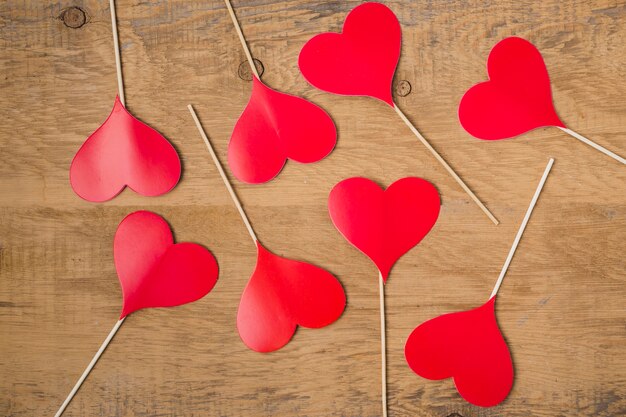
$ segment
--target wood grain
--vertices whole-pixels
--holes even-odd
[[[626,5],[620,1],[462,1],[387,2],[402,22],[404,40],[396,81],[398,105],[503,223],[495,228],[387,106],[371,99],[334,96],[313,89],[297,71],[297,55],[304,42],[319,31],[339,31],[346,14],[358,1],[235,0],[233,4],[253,54],[264,66],[263,79],[272,87],[311,99],[331,113],[339,129],[339,143],[329,158],[310,166],[289,162],[279,178],[265,185],[234,184],[260,239],[279,254],[316,263],[336,274],[346,289],[349,304],[341,320],[322,330],[298,330],[292,342],[278,352],[262,355],[246,349],[234,328],[238,299],[254,266],[255,250],[185,107],[192,102],[223,161],[234,123],[248,100],[251,85],[237,74],[245,59],[222,0],[116,1],[128,108],[171,140],[183,159],[184,175],[178,187],[165,197],[145,198],[126,191],[109,203],[91,205],[74,195],[68,183],[68,164],[83,141],[108,115],[117,89],[108,2],[101,0],[5,0],[0,7],[0,414],[13,417],[53,415],[119,315],[121,295],[112,260],[112,237],[119,220],[135,209],[150,209],[169,220],[177,240],[198,242],[213,250],[220,264],[220,280],[212,293],[199,302],[177,308],[136,312],[128,319],[68,409],[66,416],[380,416],[378,299],[375,267],[336,233],[325,210],[328,192],[337,181],[361,174],[387,185],[402,176],[421,176],[438,185],[443,203],[440,219],[430,235],[396,264],[387,286],[389,416],[617,416],[626,414],[626,232],[626,171],[618,163],[554,129],[540,129],[513,140],[486,143],[470,138],[457,123],[456,107],[466,88],[486,77],[485,64],[489,49],[509,34],[523,36],[539,46],[549,68],[558,112],[568,126],[619,154],[626,155]],[[512,351],[516,373],[515,386],[505,403],[492,409],[473,408],[458,396],[451,381],[429,382],[412,373],[403,359],[403,345],[412,328],[435,315],[480,305],[489,294],[549,155],[557,161],[501,289],[497,308],[499,322]]]

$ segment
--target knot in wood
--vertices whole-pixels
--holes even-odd
[[[87,21],[87,17],[85,12],[80,7],[74,6],[63,10],[59,16],[59,18],[63,21],[64,25],[70,28],[76,29],[82,27]]]
[[[252,74],[249,63],[246,59],[245,61],[241,62],[238,69],[238,76],[243,80],[248,81],[252,81]],[[254,63],[260,78],[264,72],[264,66],[260,60],[253,58]]]
[[[396,86],[395,90],[397,95],[403,97],[408,96],[406,95],[410,94],[412,88],[410,83],[406,80],[400,80]]]

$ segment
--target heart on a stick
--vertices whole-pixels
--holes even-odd
[[[167,307],[185,304],[203,298],[214,286],[218,277],[218,265],[212,254],[205,248],[197,244],[187,242],[174,244],[172,233],[166,221],[156,214],[148,211],[137,211],[124,218],[118,227],[114,239],[114,260],[123,294],[123,308],[120,318],[123,318],[134,311],[150,307]]]
[[[348,15],[344,23],[342,33],[323,33],[315,36],[306,43],[300,52],[298,65],[305,79],[316,88],[335,94],[369,96],[379,99],[393,107],[393,100],[391,91],[393,78],[400,54],[401,44],[401,28],[397,18],[391,10],[383,4],[370,2],[355,7]]]
[[[328,204],[330,216],[334,225],[350,243],[370,258],[376,265],[385,281],[394,263],[404,254],[423,239],[434,226],[440,211],[440,200],[438,191],[431,183],[421,178],[409,177],[398,180],[384,190],[368,178],[355,177],[339,182],[330,192]]]
[[[93,202],[102,202],[112,199],[127,186],[139,194],[146,196],[158,196],[168,192],[178,183],[181,173],[181,164],[178,154],[171,144],[158,132],[135,118],[129,113],[117,96],[112,112],[106,120],[84,143],[75,155],[70,168],[70,182],[75,193],[85,200]]]
[[[287,344],[292,337],[298,325],[309,328],[319,328],[329,325],[339,318],[345,308],[346,298],[343,288],[337,279],[325,270],[307,263],[283,258],[272,253],[257,242],[258,257],[255,269],[242,295],[238,311],[237,326],[241,339],[249,348],[258,352],[269,352],[277,350]]]
[[[442,315],[423,323],[412,332],[405,345],[405,357],[411,369],[420,376],[433,380],[438,380],[453,377],[458,391],[463,398],[474,405],[485,407],[495,406],[504,400],[510,391],[513,383],[513,367],[509,350],[496,322],[494,296],[485,305],[472,310]]]
[[[249,102],[235,125],[228,148],[228,162],[232,172],[239,180],[249,183],[261,183],[269,181],[278,175],[288,159],[303,163],[317,162],[327,156],[335,146],[337,137],[335,125],[329,115],[319,107],[304,99],[276,91],[263,84],[257,77],[253,75],[253,87]]]
[[[540,127],[549,126],[566,127],[557,115],[553,105],[549,76],[543,59],[536,47],[526,40],[516,37],[509,37],[496,44],[490,53],[487,64],[489,80],[476,85],[467,91],[460,102],[458,114],[461,125],[470,134],[479,139],[492,140],[509,138]]]

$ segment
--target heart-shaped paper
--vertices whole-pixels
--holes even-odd
[[[376,264],[385,282],[392,266],[400,257],[424,238],[435,224],[440,210],[440,200],[438,191],[431,183],[420,178],[410,177],[400,179],[384,190],[368,178],[354,177],[342,181],[333,188],[330,194],[328,204],[330,216],[335,226],[348,241],[371,259]]]
[[[201,298],[213,289],[218,277],[218,265],[212,254],[202,246],[192,243],[182,243],[174,244],[172,234],[168,225],[164,219],[156,214],[148,211],[137,211],[124,218],[117,228],[114,240],[114,259],[117,272],[122,288],[124,303],[120,319],[139,309],[150,307],[165,307],[181,305]]]
[[[405,345],[405,357],[411,369],[419,375],[427,379],[436,380],[453,377],[458,391],[465,400],[477,406],[488,407],[497,405],[506,398],[513,384],[513,367],[509,350],[496,321],[494,296],[485,305],[472,310],[442,315],[423,323],[412,332]]]
[[[76,194],[87,201],[100,202],[112,199],[127,186],[143,196],[155,196],[167,193],[177,184],[181,174],[181,166],[178,154],[170,143],[155,130],[133,117],[116,96],[114,108],[106,121],[87,139],[75,155],[70,168],[70,183]]]
[[[280,257],[272,253],[257,242],[258,259],[255,269],[242,295],[237,316],[237,326],[241,339],[250,349],[260,352],[271,352],[279,349],[289,342],[298,325],[309,328],[321,328],[336,321],[345,309],[346,298],[343,288],[337,279],[325,270],[310,264]]]
[[[271,180],[281,171],[287,159],[302,163],[310,163],[318,161],[327,156],[335,146],[337,135],[335,126],[329,115],[319,107],[306,100],[271,89],[254,76],[252,92],[249,102],[236,124],[228,148],[228,161],[232,172],[239,180],[249,183],[262,183]]]
[[[348,15],[344,23],[342,33],[325,33],[315,36],[304,45],[299,56],[299,68],[306,80],[318,89],[337,94],[370,96],[381,100],[393,107],[393,100],[391,91],[393,78],[400,54],[401,46],[401,28],[397,18],[389,8],[379,3],[364,3],[354,8]]]
[[[543,59],[536,47],[526,40],[516,37],[509,37],[496,44],[490,53],[487,65],[489,81],[475,85],[466,92],[459,105],[459,120],[464,129],[469,133],[479,139],[494,140],[513,137],[539,127],[550,126],[565,127],[557,115],[553,105],[549,76]]]

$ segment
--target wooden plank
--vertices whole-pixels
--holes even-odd
[[[277,180],[258,186],[234,184],[261,240],[279,254],[313,262],[335,273],[346,289],[349,304],[343,317],[329,328],[297,331],[294,340],[279,352],[262,355],[246,349],[234,328],[238,299],[254,266],[255,250],[185,108],[192,102],[223,161],[232,127],[247,101],[251,84],[237,75],[244,56],[222,0],[117,1],[127,104],[134,114],[166,135],[178,149],[184,164],[183,180],[173,192],[160,198],[144,198],[127,191],[109,203],[91,204],[78,199],[68,185],[68,167],[81,142],[107,117],[117,91],[108,2],[101,0],[7,0],[0,4],[0,366],[0,414],[15,417],[53,414],[117,319],[121,296],[112,261],[112,239],[118,221],[135,209],[150,209],[169,220],[177,240],[199,242],[212,250],[220,263],[220,281],[207,298],[184,307],[137,312],[129,318],[66,412],[66,416],[380,416],[377,274],[373,266],[335,231],[326,212],[327,194],[336,181],[361,174],[386,185],[409,174],[435,182],[443,200],[441,218],[429,236],[396,264],[387,286],[389,416],[614,416],[626,414],[625,250],[626,204],[624,167],[555,129],[539,129],[514,140],[486,143],[470,138],[457,123],[456,108],[466,88],[486,77],[485,62],[490,48],[504,36],[524,36],[540,47],[550,71],[558,113],[571,128],[624,156],[626,152],[626,5],[612,1],[543,1],[387,2],[402,22],[404,42],[395,84],[405,97],[395,94],[401,108],[503,223],[495,228],[398,119],[393,110],[374,100],[329,95],[309,87],[297,70],[297,55],[304,42],[319,31],[339,30],[347,12],[359,2],[234,0],[234,5],[253,54],[265,66],[264,80],[272,87],[309,98],[329,111],[340,129],[338,147],[325,161],[307,166],[290,162]],[[436,315],[480,305],[490,292],[549,155],[557,158],[554,168],[499,294],[498,319],[513,354],[517,379],[508,400],[493,410],[467,405],[454,390],[452,381],[428,382],[412,373],[403,359],[404,342],[414,326]]]

